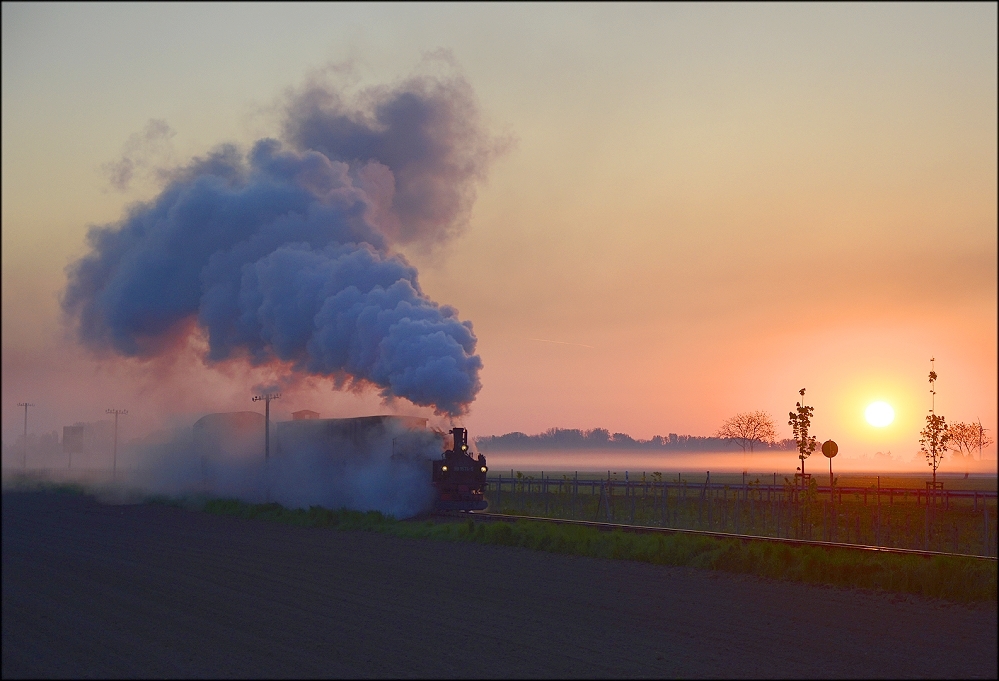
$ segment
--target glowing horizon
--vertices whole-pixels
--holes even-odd
[[[205,413],[251,409],[254,386],[291,385],[273,407],[275,419],[306,408],[330,417],[388,413],[428,416],[439,428],[448,424],[419,389],[395,390],[405,371],[349,384],[331,362],[328,375],[296,374],[293,352],[253,366],[253,341],[235,347],[225,362],[204,361],[212,340],[195,315],[163,341],[171,352],[144,358],[84,352],[60,311],[68,283],[66,267],[87,253],[86,230],[137,215],[192,163],[225,143],[248,155],[256,140],[277,139],[288,149],[306,133],[292,129],[314,102],[302,94],[323,83],[346,102],[375,102],[419,74],[460,76],[455,118],[441,127],[462,153],[443,157],[433,177],[346,163],[341,188],[364,189],[387,241],[378,258],[404,257],[417,273],[426,309],[456,309],[453,320],[471,323],[481,364],[448,409],[473,437],[562,428],[603,428],[642,439],[672,433],[708,436],[737,412],[769,411],[782,439],[801,386],[814,410],[812,434],[838,442],[846,459],[889,452],[907,464],[916,459],[929,402],[929,357],[937,358],[936,411],[950,422],[978,422],[994,436],[999,426],[997,196],[997,17],[996,5],[478,6],[214,6],[84,6],[3,4],[2,435],[6,447],[22,434],[24,413],[16,403],[30,401],[29,433],[47,433],[77,421],[99,421],[108,406],[128,407],[125,438],[191,423]],[[393,191],[433,185],[456,209],[426,211],[440,229],[424,242],[391,216]],[[894,418],[873,426],[864,413],[875,401],[891,405]],[[124,307],[115,319],[138,323],[147,312]],[[192,290],[202,283],[200,270],[184,280]]]

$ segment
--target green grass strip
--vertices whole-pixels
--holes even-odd
[[[276,521],[300,526],[375,531],[400,536],[512,546],[572,555],[639,561],[656,564],[718,570],[784,580],[914,594],[960,602],[997,601],[997,562],[950,556],[925,557],[808,546],[792,546],[769,542],[684,535],[641,534],[529,521],[504,522],[450,521],[398,521],[377,512],[336,511],[315,506],[308,509],[287,509],[276,503],[254,505],[231,499],[208,500],[202,508],[207,512],[244,518]]]

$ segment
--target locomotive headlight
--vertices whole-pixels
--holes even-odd
[[[442,472],[447,472],[448,469],[446,465],[443,465],[441,469]]]
[[[480,469],[480,470],[482,473],[486,473],[487,472],[487,468],[486,466],[482,466]]]
[[[461,449],[463,452],[467,450],[468,449],[467,445],[463,445],[462,444]]]

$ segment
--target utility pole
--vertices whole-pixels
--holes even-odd
[[[271,400],[280,398],[281,397],[280,393],[269,393],[262,395],[257,395],[252,398],[252,401],[265,401],[265,461],[269,460],[269,404]]]
[[[22,469],[26,470],[26,459],[28,443],[27,440],[27,425],[28,407],[36,406],[32,403],[22,402],[24,403],[18,403],[18,406],[23,406],[25,414],[24,417],[24,442],[22,460]]]
[[[114,414],[115,418],[113,448],[113,480],[116,480],[116,460],[117,442],[118,420],[118,415],[127,415],[128,411],[127,409],[107,409],[106,414]]]

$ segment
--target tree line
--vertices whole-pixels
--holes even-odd
[[[521,432],[513,432],[502,435],[480,437],[475,440],[482,451],[505,451],[561,449],[603,449],[719,452],[743,443],[730,437],[683,435],[672,433],[665,435],[657,435],[647,440],[634,438],[624,433],[611,433],[608,429],[596,428],[591,430],[551,428],[542,433],[531,436]],[[780,450],[793,450],[796,446],[793,439],[777,440],[772,438],[768,441],[758,440],[752,443],[755,449]]]

